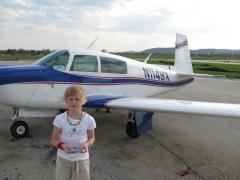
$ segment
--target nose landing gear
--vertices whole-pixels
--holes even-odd
[[[18,108],[14,108],[14,110],[13,114],[11,118],[14,122],[12,124],[10,130],[11,134],[14,138],[18,138],[27,137],[25,136],[29,135],[29,128],[28,124],[24,121],[17,120],[17,118],[19,114],[19,110]]]
[[[29,127],[27,123],[23,121],[17,120],[16,121],[15,120],[11,126],[10,131],[12,136],[16,138],[20,138],[25,137],[29,134]]]

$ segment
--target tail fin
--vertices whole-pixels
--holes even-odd
[[[192,64],[191,60],[190,51],[188,45],[187,37],[185,35],[181,34],[176,34],[176,41],[175,52],[175,56],[174,67],[173,65],[174,70],[180,73],[186,73],[190,74],[193,73]]]

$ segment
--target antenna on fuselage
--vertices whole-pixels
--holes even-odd
[[[144,61],[144,63],[148,63],[147,62],[150,58],[152,54],[151,52]]]
[[[87,48],[88,49],[90,49],[95,43],[97,39],[97,36],[89,45]]]

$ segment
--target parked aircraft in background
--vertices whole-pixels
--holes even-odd
[[[168,112],[187,113],[226,116],[240,117],[240,105],[236,104],[216,103],[176,100],[153,98],[156,95],[170,91],[193,82],[195,74],[193,72],[191,59],[186,36],[181,34],[177,34],[176,38],[175,57],[174,66],[163,66],[147,64],[147,60],[142,62],[104,52],[98,52],[90,50],[70,49],[64,49],[56,51],[42,58],[31,65],[9,66],[0,67],[0,103],[13,107],[13,113],[12,118],[14,121],[11,127],[11,134],[17,138],[27,136],[29,129],[28,123],[17,119],[24,117],[51,117],[55,115],[66,108],[62,97],[67,86],[74,84],[81,85],[86,90],[87,98],[87,103],[83,106],[94,108],[117,108],[129,110],[128,122],[126,128],[127,136],[135,137],[152,128],[152,118],[153,112]]]

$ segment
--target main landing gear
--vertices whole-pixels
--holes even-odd
[[[152,129],[152,118],[153,114],[152,112],[134,111],[129,111],[128,114],[128,121],[126,127],[126,132],[129,137],[134,138],[139,137],[139,136],[147,131]]]

